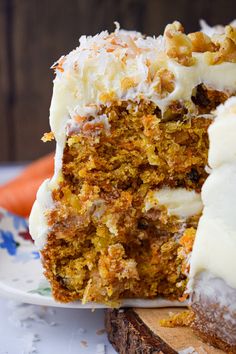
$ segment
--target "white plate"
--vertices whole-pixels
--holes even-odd
[[[0,208],[0,294],[7,297],[13,299],[26,303],[41,305],[70,308],[105,308],[103,304],[88,303],[84,305],[79,301],[73,302],[67,304],[56,302],[51,295],[51,291],[50,286],[44,276],[39,254],[31,240],[28,230],[28,224],[27,220]],[[161,307],[186,306],[186,303],[174,302],[159,298],[154,300],[128,299],[122,302],[122,307],[128,307],[132,306],[139,307]]]

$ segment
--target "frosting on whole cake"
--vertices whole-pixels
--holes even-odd
[[[236,97],[232,97],[226,101],[224,105],[219,106],[216,113],[216,117],[208,130],[210,142],[209,155],[208,159],[211,170],[210,174],[202,188],[202,200],[204,205],[203,214],[200,219],[197,231],[192,254],[190,268],[190,287],[194,286],[194,280],[196,276],[202,272],[206,271],[216,277],[221,278],[231,287],[236,288],[236,274],[235,276],[236,263],[236,181]]]

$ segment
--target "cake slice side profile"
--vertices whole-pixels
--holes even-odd
[[[56,74],[50,111],[50,126],[57,142],[55,161],[55,173],[52,179],[44,182],[39,191],[30,218],[30,231],[40,249],[46,276],[50,281],[55,299],[64,302],[77,300],[98,302],[118,307],[120,300],[127,298],[138,298],[151,299],[161,296],[171,300],[184,300],[189,271],[189,261],[199,219],[202,211],[201,188],[208,175],[205,168],[208,160],[209,139],[207,131],[214,118],[213,110],[236,92],[236,50],[235,27],[229,26],[211,37],[201,32],[186,35],[181,24],[175,22],[166,27],[163,37],[144,37],[139,33],[120,30],[119,26],[111,35],[105,31],[93,37],[81,37],[80,46],[66,56],[61,57],[54,67]]]

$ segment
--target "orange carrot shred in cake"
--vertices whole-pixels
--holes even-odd
[[[195,281],[200,273],[208,271],[227,282],[227,276],[217,268],[214,256],[211,263],[215,268],[211,269],[206,260],[205,247],[212,247],[211,239],[202,247],[199,226],[211,203],[202,191],[212,177],[211,170],[215,165],[208,158],[211,128],[215,123],[216,109],[236,94],[236,30],[233,23],[229,26],[212,28],[203,23],[203,31],[186,34],[182,25],[177,21],[167,26],[163,35],[156,37],[146,37],[137,32],[120,30],[118,23],[113,33],[103,32],[94,36],[82,36],[78,47],[53,65],[55,72],[53,95],[50,110],[50,122],[52,133],[46,134],[44,140],[49,140],[54,136],[57,143],[54,176],[43,183],[39,190],[30,218],[30,231],[41,253],[45,274],[51,284],[54,298],[61,302],[80,300],[85,303],[90,301],[118,307],[124,299],[138,299],[151,300],[160,297],[170,300],[186,300],[190,292],[192,300],[196,294]],[[222,341],[211,341],[219,345],[236,349],[236,336],[230,344],[226,335]],[[227,139],[223,134],[222,147],[222,160],[226,154],[226,148],[233,149],[235,145],[227,145]],[[199,332],[203,332],[203,321],[196,327]],[[195,320],[198,306],[193,304]],[[236,287],[229,276],[229,286]],[[206,232],[214,232],[208,227]]]

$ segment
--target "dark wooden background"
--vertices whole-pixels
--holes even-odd
[[[194,31],[198,29],[199,18],[205,18],[211,26],[220,23],[226,24],[236,18],[236,0],[115,0],[0,0],[0,139],[0,161],[24,161],[31,160],[44,154],[54,148],[53,143],[43,144],[39,139],[45,131],[49,131],[48,120],[48,113],[51,97],[53,73],[49,68],[53,62],[76,46],[81,34],[93,34],[104,29],[113,30],[113,21],[119,21],[122,27],[126,29],[135,29],[148,34],[160,34],[167,23],[177,19],[183,23],[187,31]]]

